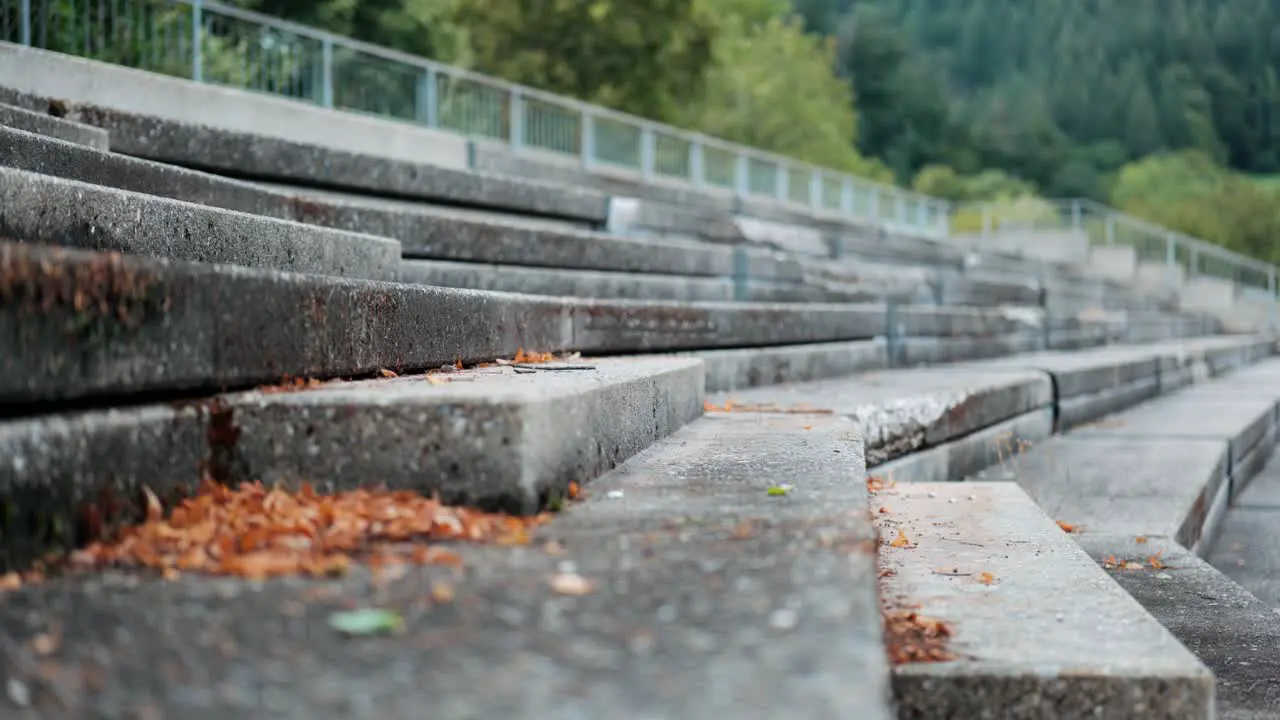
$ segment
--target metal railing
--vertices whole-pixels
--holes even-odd
[[[956,214],[965,216],[953,231],[974,232],[989,235],[1003,229],[1050,230],[1072,230],[1084,232],[1092,245],[1117,245],[1133,247],[1139,263],[1156,263],[1163,266],[1168,283],[1173,287],[1186,278],[1209,277],[1235,282],[1250,297],[1276,299],[1277,269],[1274,265],[1245,256],[1222,247],[1129,215],[1097,202],[1085,199],[1037,201],[1023,207],[992,204],[979,204],[957,207]]]
[[[272,94],[331,108],[366,113],[501,143],[517,153],[541,152],[575,159],[585,169],[601,166],[634,173],[643,179],[725,190],[745,198],[767,198],[786,205],[862,219],[894,229],[943,238],[949,231],[948,202],[597,106],[208,0],[0,0],[0,40],[230,87]]]

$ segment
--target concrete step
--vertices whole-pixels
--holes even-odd
[[[893,688],[899,718],[1182,718],[1200,720],[1214,716],[1214,683],[1209,670],[1117,584],[1015,485],[1008,483],[899,485],[873,495],[873,503],[884,509],[875,515],[881,539],[880,560],[883,603],[889,618],[918,617],[945,624],[949,634],[944,647],[934,649],[951,657],[944,662],[919,662],[904,652],[893,670]]]
[[[143,483],[164,498],[180,497],[194,490],[204,476],[228,484],[257,480],[289,486],[306,479],[322,491],[341,491],[377,484],[439,496],[444,502],[530,514],[562,501],[571,483],[585,484],[703,413],[703,366],[696,358],[601,359],[560,371],[564,363],[535,365],[533,371],[502,366],[404,378],[281,386],[181,402],[51,414],[0,421],[0,490],[9,511],[57,519],[63,528],[73,528],[88,506],[112,505],[136,511]],[[11,567],[75,538],[28,537],[12,530],[6,534],[1,565]]]
[[[0,103],[0,126],[21,130],[86,146],[96,150],[105,151],[109,149],[109,137],[107,132],[98,128],[62,119],[49,114],[37,112],[12,105]]]
[[[1273,450],[1264,467],[1252,481],[1234,494],[1232,505],[1225,515],[1207,558],[1210,563],[1233,581],[1239,584],[1267,605],[1280,613],[1280,521],[1280,457],[1280,452]]]
[[[803,279],[799,265],[763,251],[743,250],[740,258],[729,248],[702,243],[630,238],[572,228],[540,218],[518,217],[430,205],[417,201],[378,198],[288,186],[246,182],[125,155],[100,152],[0,126],[0,165],[85,183],[251,214],[398,240],[406,257],[549,267],[709,276],[741,275],[782,281]]]
[[[591,485],[584,500],[533,532],[531,546],[453,545],[462,567],[415,566],[375,584],[361,567],[343,579],[247,581],[186,575],[175,582],[121,572],[68,578],[7,592],[0,614],[16,641],[0,646],[4,662],[33,703],[54,693],[68,714],[117,716],[143,707],[161,715],[327,718],[416,716],[428,705],[435,718],[728,717],[891,719],[887,665],[876,598],[875,536],[865,509],[860,446],[850,422],[837,418],[703,417]],[[328,612],[353,605],[392,608],[404,617],[404,631],[391,638],[344,638],[325,625]],[[55,623],[59,629],[58,677],[43,675],[26,642]],[[767,489],[785,481],[797,486],[785,498],[772,496]]]
[[[85,250],[114,251],[176,260],[378,280],[395,280],[400,270],[400,243],[389,239],[334,230],[63,179],[53,176],[0,167],[0,203],[6,210],[0,217],[0,234],[14,240],[56,244]]]
[[[850,418],[862,434],[866,445],[867,463],[873,472],[904,481],[951,480],[982,469],[1015,452],[1020,443],[1036,442],[1052,433],[1053,397],[1050,379],[1041,372],[1006,369],[953,371],[943,368],[876,371],[850,377],[710,394],[707,402],[724,413],[796,414],[807,416],[833,415]]]
[[[282,377],[351,376],[383,370],[426,369],[457,361],[472,363],[514,354],[519,347],[546,353],[576,350],[591,354],[679,351],[872,339],[885,334],[888,309],[877,305],[710,303],[581,300],[436,288],[109,255],[17,243],[0,243],[0,394],[4,402],[63,400],[128,392],[232,388],[275,381]],[[1024,319],[1018,313],[960,308],[898,308],[894,327],[909,336],[985,336],[1015,332]]]
[[[27,54],[33,76],[43,73],[47,86],[85,83],[58,97],[49,97],[45,91],[31,92],[33,83],[25,78],[1,78],[0,101],[38,110],[56,100],[68,119],[105,130],[111,135],[113,151],[142,158],[245,178],[291,182],[381,195],[571,219],[596,227],[604,226],[608,211],[608,195],[588,188],[528,181],[500,175],[478,173],[452,166],[398,158],[411,152],[373,154],[343,147],[349,140],[327,144],[297,140],[298,134],[270,135],[220,123],[228,113],[217,105],[217,95],[231,95],[220,89],[197,85],[181,89],[183,95],[205,95],[194,104],[210,107],[207,113],[198,119],[177,117],[191,110],[148,111],[128,98],[130,88],[123,87],[105,97],[92,81],[93,75],[117,70],[86,62],[76,63],[80,77],[68,82],[50,76],[42,66],[48,58]],[[131,73],[124,83],[172,83],[174,79],[161,76],[144,77]],[[333,137],[332,129],[344,114],[327,113],[325,134]],[[302,103],[291,115],[316,111]],[[233,94],[230,104],[243,103],[245,94]],[[383,135],[395,135],[395,123]],[[445,141],[455,143],[461,140],[452,136]]]

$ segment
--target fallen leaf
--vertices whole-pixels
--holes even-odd
[[[1148,563],[1153,569],[1160,570],[1165,569],[1167,566],[1162,561],[1160,557],[1163,553],[1163,549],[1161,551],[1153,555],[1148,558]]]
[[[576,500],[580,499],[582,494],[581,487],[578,482],[570,482],[568,485],[567,495],[570,500]]]
[[[1075,533],[1077,529],[1075,526],[1059,519],[1056,523],[1064,532],[1069,533]]]
[[[891,546],[897,548],[903,548],[910,545],[910,541],[902,528],[899,528],[897,536],[890,543]]]
[[[813,426],[814,425],[804,425],[802,430],[812,430]]]
[[[1138,544],[1145,544],[1148,542],[1148,538],[1145,536],[1137,536],[1134,541]]]
[[[400,632],[404,626],[403,618],[396,611],[383,609],[359,609],[357,610],[333,613],[329,618],[329,624],[334,630],[347,635],[368,635]]]
[[[566,595],[581,596],[591,593],[594,588],[591,582],[576,573],[560,573],[549,579],[549,584],[555,592]]]
[[[780,486],[770,486],[766,491],[768,496],[786,496],[788,493],[788,489],[784,487]]]
[[[386,368],[383,368],[379,371],[383,378],[395,378],[399,377],[398,373]]]
[[[444,582],[436,582],[432,584],[430,593],[432,601],[439,604],[446,604],[452,602],[455,596],[455,590],[453,586]]]
[[[880,506],[878,510],[879,514],[888,514],[888,510],[885,506]]]
[[[992,573],[984,571],[979,576],[979,582],[985,585],[992,585],[995,581],[995,577]]]

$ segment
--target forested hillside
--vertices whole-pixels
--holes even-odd
[[[1280,261],[1280,188],[1267,176],[1280,174],[1280,0],[500,0],[239,0],[241,5],[705,132],[963,202],[999,200],[1025,195],[1090,197],[1259,257]]]

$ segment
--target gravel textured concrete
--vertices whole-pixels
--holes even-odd
[[[884,546],[881,552],[882,592],[887,605],[907,605],[923,616],[943,620],[951,626],[950,651],[959,657],[950,662],[902,664],[894,668],[893,683],[899,718],[959,718],[1015,720],[1023,718],[1180,718],[1202,720],[1213,716],[1214,679],[1204,665],[1115,583],[1017,487],[1009,483],[902,485],[873,499],[887,511],[876,516]],[[901,529],[911,543],[905,547],[887,546]]]
[[[1191,552],[1167,540],[1153,538],[1139,544],[1131,537],[1083,536],[1078,539],[1089,554],[1100,562],[1110,557],[1142,561],[1158,552],[1165,569],[1113,570],[1112,578],[1201,660],[1215,674],[1217,720],[1272,720],[1280,714],[1280,614]]]
[[[87,250],[113,251],[189,261],[378,280],[396,280],[400,266],[400,243],[384,238],[338,231],[93,185],[30,172],[0,167],[0,205],[6,209],[0,216],[0,234],[19,240],[53,243]]]
[[[703,360],[707,369],[706,388],[708,392],[730,391],[767,385],[815,380],[885,368],[887,360],[886,345],[883,339],[839,343],[808,344],[773,347],[700,351],[690,354]]]
[[[545,295],[596,298],[625,298],[694,301],[729,301],[734,299],[734,285],[731,279],[704,278],[682,276],[573,270],[409,259],[402,261],[401,274],[404,281],[429,285]]]
[[[608,195],[585,187],[522,180],[511,176],[482,173],[343,150],[327,146],[173,120],[92,105],[71,105],[68,118],[109,131],[115,151],[143,158],[242,177],[291,182],[474,207],[483,207],[580,220],[602,226],[608,218]]]
[[[0,165],[81,182],[275,218],[288,219],[292,216],[292,201],[287,195],[268,192],[251,184],[214,175],[114,153],[105,153],[76,144],[0,126]]]
[[[775,412],[792,411],[807,413],[823,412],[851,418],[864,434],[869,466],[877,466],[888,461],[960,437],[1030,411],[1048,407],[1052,402],[1052,390],[1048,377],[1041,373],[1012,370],[981,374],[974,371],[956,373],[941,369],[908,369],[866,373],[852,377],[712,394],[708,401],[723,406],[727,403]]]
[[[1164,537],[1191,548],[1208,535],[1226,508],[1224,491],[1229,485],[1227,442],[1220,439],[1084,438],[1078,432],[1045,441],[1013,459],[1001,470],[992,469],[978,477],[1013,478],[1048,516],[1080,528],[1081,537],[1095,534]]]
[[[12,105],[0,104],[0,125],[83,145],[101,151],[107,151],[109,147],[109,137],[107,132],[98,128],[62,119],[48,114],[37,112]]]
[[[305,480],[325,492],[381,484],[438,495],[445,501],[530,514],[566,495],[568,482],[585,484],[703,413],[703,367],[696,358],[592,360],[588,370],[541,370],[525,374],[501,367],[405,378],[333,383],[298,391],[256,391],[223,395],[206,401],[42,415],[0,423],[0,494],[36,515],[56,515],[72,527],[83,505],[111,496],[117,504],[136,506],[143,483],[166,498],[194,489],[205,472],[223,482],[257,480],[294,486]],[[15,532],[5,533],[6,566],[49,550],[47,546],[20,553],[19,543],[44,541]]]
[[[363,571],[340,580],[253,583],[185,577],[176,582],[116,574],[64,579],[7,593],[0,614],[5,641],[0,647],[9,692],[0,703],[26,700],[29,708],[8,707],[15,718],[41,707],[62,717],[159,715],[165,717],[418,718],[426,707],[437,718],[687,718],[718,717],[885,720],[892,717],[876,594],[875,537],[865,511],[860,445],[848,420],[721,417],[698,420],[590,486],[588,498],[536,533],[530,547],[457,546],[463,568],[427,567],[373,588]],[[404,615],[405,630],[393,638],[343,638],[325,626],[329,612],[354,604],[393,608]],[[37,657],[28,641],[56,623],[62,643],[49,657]],[[592,590],[582,595],[559,593],[550,579],[564,572],[585,577]],[[452,602],[432,602],[432,583],[452,586]],[[765,489],[783,480],[798,486],[786,497],[769,496]],[[544,541],[563,549],[548,553]]]
[[[859,340],[882,335],[884,307],[856,305],[789,305],[631,301],[584,301],[383,283],[174,262],[134,256],[116,256],[17,243],[0,243],[0,399],[7,401],[53,400],[143,390],[212,389],[273,382],[281,377],[353,375],[380,370],[425,369],[456,361],[473,362],[513,355],[518,348],[542,352],[577,350],[590,354],[673,351]]]

